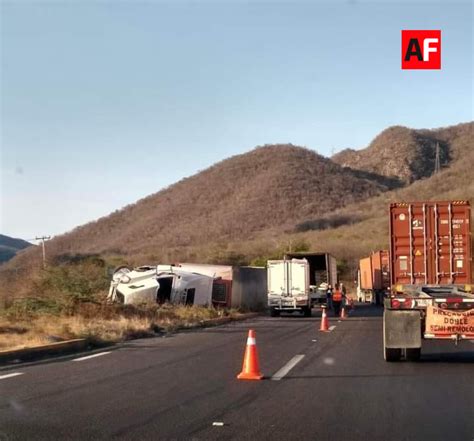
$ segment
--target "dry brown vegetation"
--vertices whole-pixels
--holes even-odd
[[[109,305],[100,308],[88,306],[79,310],[73,315],[44,313],[36,314],[3,314],[0,318],[0,351],[32,347],[51,343],[57,341],[79,338],[86,338],[94,345],[118,342],[136,338],[154,336],[161,332],[168,332],[173,330],[195,326],[206,320],[222,317],[238,317],[240,313],[234,310],[227,311],[210,308],[169,305],[158,307],[154,305],[133,308],[113,307]]]

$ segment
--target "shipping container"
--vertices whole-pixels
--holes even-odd
[[[469,201],[454,201],[452,202],[434,202],[394,203],[390,205],[390,272],[392,285],[400,284],[419,285],[436,284],[434,285],[453,284],[463,285],[471,283],[471,251],[470,208]]]
[[[381,304],[385,293],[390,286],[389,266],[390,267],[389,253],[386,249],[373,252],[369,257],[364,258],[359,261],[358,291],[358,297],[359,301],[372,302],[377,304]]]

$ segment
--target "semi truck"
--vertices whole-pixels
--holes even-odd
[[[389,252],[388,250],[381,250],[372,252],[370,256],[362,259],[359,262],[357,293],[358,301],[369,302],[377,304],[382,304],[384,298],[390,287],[390,274],[389,269],[390,265]]]
[[[271,316],[278,316],[281,311],[300,311],[305,316],[311,316],[311,309],[316,304],[325,303],[327,290],[329,285],[334,286],[337,282],[337,270],[336,259],[328,253],[287,253],[282,260],[270,260],[267,264],[268,304]]]
[[[423,339],[451,340],[456,341],[474,339],[474,296],[472,292],[471,219],[471,209],[468,201],[446,201],[436,202],[429,202],[396,203],[390,204],[390,265],[391,291],[385,302],[383,321],[383,347],[385,360],[391,362],[403,359],[414,361],[420,358]]]

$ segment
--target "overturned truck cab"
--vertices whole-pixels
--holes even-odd
[[[132,270],[126,267],[121,267],[115,270],[109,289],[108,301],[126,304],[165,303],[210,306],[212,302],[212,293],[214,278],[206,275],[185,271],[171,265],[159,265],[155,266],[141,266]]]

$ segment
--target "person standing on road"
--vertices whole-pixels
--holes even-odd
[[[334,291],[332,295],[332,303],[335,317],[338,317],[340,314],[341,307],[343,300],[343,293],[341,289],[340,288],[339,284],[336,284],[335,287]]]
[[[328,310],[331,309],[332,309],[332,286],[330,285],[329,284],[327,290],[326,294],[327,306]]]

